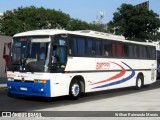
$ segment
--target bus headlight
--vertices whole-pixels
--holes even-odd
[[[34,83],[39,83],[46,84],[47,82],[47,80],[44,80],[36,79],[35,78]]]
[[[8,77],[10,78],[7,78],[8,81],[14,81],[14,78]]]

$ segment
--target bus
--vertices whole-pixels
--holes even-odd
[[[160,76],[160,41],[151,41],[147,40],[146,42],[149,42],[154,44],[155,46],[156,44],[156,48],[157,60],[157,80],[159,80]]]
[[[160,50],[157,50],[157,79],[159,79],[160,77]]]
[[[55,97],[68,95],[73,99],[77,99],[84,93],[94,92],[107,90],[134,86],[136,89],[140,89],[145,85],[153,84],[156,80],[156,69],[157,65],[156,56],[156,47],[150,43],[138,42],[126,40],[123,36],[119,36],[106,33],[89,30],[70,31],[64,30],[53,29],[49,30],[36,30],[19,33],[13,36],[13,40],[12,45],[10,59],[7,72],[7,78],[8,94],[14,94],[30,96]]]

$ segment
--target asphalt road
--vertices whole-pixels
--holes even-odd
[[[146,111],[147,110],[160,111],[160,94],[159,96],[160,90],[160,81],[157,81],[157,82],[153,84],[148,87],[145,87],[140,90],[135,90],[132,88],[126,88],[122,89],[110,90],[100,92],[92,93],[85,94],[83,97],[78,100],[73,101],[69,100],[67,96],[54,98],[50,99],[47,99],[39,97],[25,97],[23,96],[19,97],[15,96],[9,97],[7,95],[7,89],[5,88],[1,88],[0,91],[0,111],[73,111],[105,111],[105,110],[109,111],[136,110],[142,110]]]

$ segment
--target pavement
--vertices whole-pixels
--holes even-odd
[[[0,88],[1,88],[7,87],[7,83],[6,85],[7,82],[7,79],[5,78],[0,77]]]

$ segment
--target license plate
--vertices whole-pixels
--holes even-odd
[[[20,90],[25,91],[27,91],[27,88],[21,87]]]

